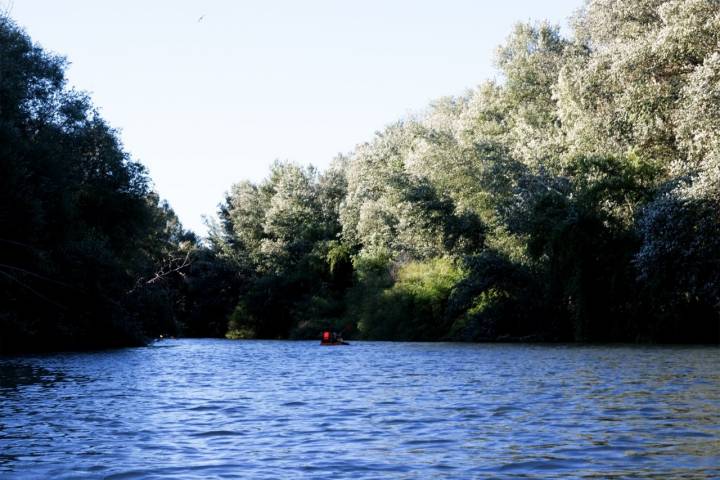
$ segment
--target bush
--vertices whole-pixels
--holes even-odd
[[[446,321],[445,311],[448,299],[453,288],[462,277],[462,272],[449,258],[438,258],[423,262],[410,262],[397,268],[394,276],[396,280],[394,284],[385,286],[374,277],[374,285],[365,285],[364,289],[368,294],[363,300],[360,310],[363,314],[358,327],[365,338],[375,338],[399,340],[435,340],[444,336],[451,325]],[[387,277],[391,276],[388,270]]]

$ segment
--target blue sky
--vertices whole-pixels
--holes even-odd
[[[492,55],[517,22],[546,20],[563,25],[582,4],[582,0],[505,0],[500,3],[476,0],[356,0],[273,0],[241,1],[219,0],[126,0],[119,2],[91,0],[15,0],[10,15],[44,48],[65,55],[71,63],[67,73],[71,86],[88,92],[108,123],[119,129],[126,149],[148,167],[158,193],[169,201],[186,227],[204,234],[202,215],[213,213],[232,183],[245,179],[261,180],[274,158],[325,167],[333,157],[369,139],[387,124],[422,109],[434,98],[461,94],[484,80],[497,77]],[[10,6],[9,0],[0,0],[0,5]]]

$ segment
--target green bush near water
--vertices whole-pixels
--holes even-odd
[[[378,282],[372,291],[366,291],[355,297],[358,304],[350,304],[350,308],[362,313],[358,318],[358,328],[361,335],[366,338],[378,338],[396,340],[438,340],[447,334],[449,327],[445,314],[446,304],[454,285],[462,278],[462,272],[449,258],[438,258],[423,262],[411,262],[398,267],[392,284],[388,286]]]

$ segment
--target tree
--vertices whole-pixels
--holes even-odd
[[[668,342],[694,341],[699,342],[720,342],[720,234],[720,170],[716,169],[713,173],[707,172],[698,177],[685,179],[670,185],[645,207],[639,219],[639,230],[642,236],[642,245],[635,258],[653,322],[646,326],[646,336]]]
[[[4,306],[0,315],[0,351],[57,349],[136,344],[166,328],[169,311],[163,295],[150,294],[151,286],[143,283],[161,269],[170,251],[166,245],[179,241],[177,219],[152,191],[145,169],[125,152],[116,133],[96,112],[87,96],[66,88],[64,59],[45,53],[6,17],[0,17],[0,232],[0,303]]]

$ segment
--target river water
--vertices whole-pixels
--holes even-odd
[[[0,358],[0,479],[46,479],[95,478],[122,479],[187,478],[604,478],[720,478],[720,347],[561,346],[359,342],[347,347],[321,347],[315,342],[197,340],[168,340],[143,348],[88,353]]]

